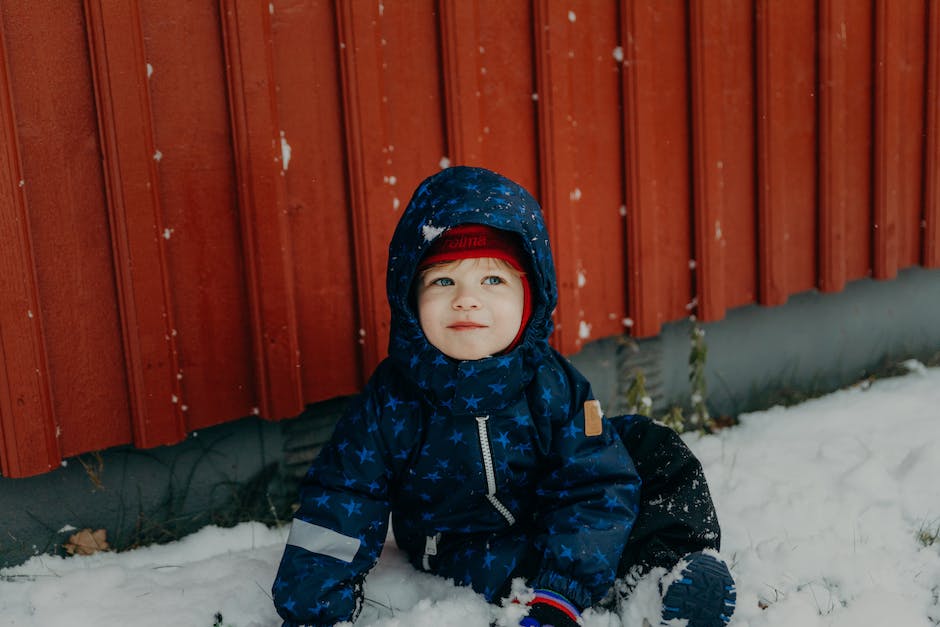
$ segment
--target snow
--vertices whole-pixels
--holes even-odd
[[[446,230],[445,227],[438,227],[429,223],[422,226],[422,235],[425,241],[430,242],[438,237]]]
[[[912,627],[940,625],[940,542],[918,541],[919,532],[936,538],[940,525],[940,370],[911,362],[906,376],[859,386],[796,406],[743,415],[740,424],[711,437],[683,436],[704,465],[723,526],[723,556],[729,561],[738,583],[738,609],[732,624],[741,627],[847,627],[894,625]],[[137,627],[275,627],[280,624],[271,604],[269,591],[286,535],[286,528],[271,529],[257,523],[247,523],[228,529],[208,527],[177,542],[120,553],[101,553],[79,557],[36,556],[20,566],[0,570],[0,627],[103,627],[133,625]],[[368,604],[358,624],[376,627],[431,626],[485,627],[494,619],[505,625],[518,624],[519,607],[503,609],[490,606],[470,590],[413,570],[391,542],[367,582]],[[587,612],[584,627],[632,627],[657,610],[655,582],[646,579],[620,613]]]
[[[282,129],[280,132],[281,155],[282,165],[282,171],[286,171],[288,170],[292,152],[292,148],[286,139],[285,133]]]

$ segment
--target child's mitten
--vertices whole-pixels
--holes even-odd
[[[567,599],[553,592],[545,590],[535,590],[535,598],[528,603],[529,608],[528,613],[520,622],[520,627],[578,627],[580,623],[580,613]]]

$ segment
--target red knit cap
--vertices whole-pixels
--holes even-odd
[[[513,349],[520,341],[531,314],[531,298],[529,282],[526,275],[527,257],[523,250],[518,236],[510,232],[479,224],[463,224],[448,229],[436,238],[419,264],[419,271],[435,264],[474,258],[495,258],[503,260],[523,275],[523,309],[520,327],[516,337],[504,353]]]

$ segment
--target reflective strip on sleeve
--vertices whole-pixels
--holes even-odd
[[[335,558],[344,562],[351,563],[355,557],[361,544],[359,539],[346,536],[324,527],[295,518],[292,523],[287,543],[312,552]]]

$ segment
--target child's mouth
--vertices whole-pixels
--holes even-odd
[[[466,321],[462,321],[449,325],[448,328],[455,330],[470,330],[474,329],[485,328],[486,325],[481,324],[473,322]]]

